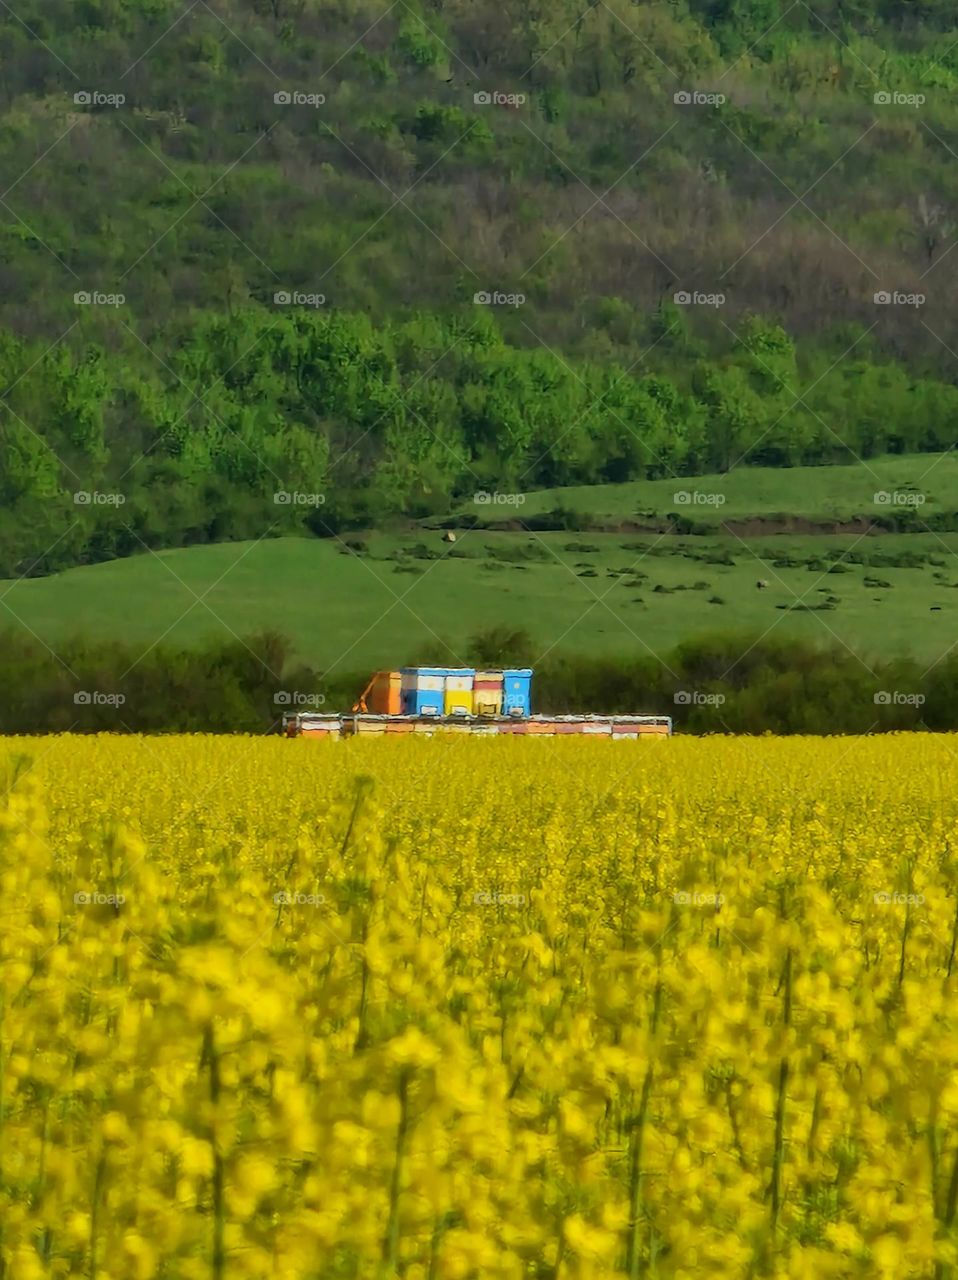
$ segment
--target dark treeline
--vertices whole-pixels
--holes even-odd
[[[645,656],[589,658],[558,652],[536,663],[537,646],[522,632],[494,630],[475,637],[468,649],[469,660],[490,665],[534,663],[533,707],[539,713],[643,713],[672,715],[677,730],[695,733],[851,734],[909,729],[958,730],[958,655],[952,655],[928,670],[910,660],[865,663],[843,648],[823,649],[798,640],[715,635],[684,644],[660,660]],[[76,642],[59,646],[59,657],[21,632],[0,636],[0,732],[10,734],[58,732],[277,732],[285,710],[348,711],[366,682],[369,672],[346,673],[331,680],[295,660],[282,637],[270,635],[183,651],[158,645],[147,654],[126,645]],[[414,654],[415,661],[443,660],[442,653]]]
[[[24,631],[13,629],[0,637],[0,733],[87,732],[231,732],[260,733],[279,725],[285,705],[282,695],[294,689],[315,694],[319,687],[317,674],[292,659],[287,642],[275,634],[228,642],[215,641],[188,651],[158,644],[145,653],[142,646],[78,639],[58,645],[56,654]]]
[[[946,0],[819,0],[681,0],[665,5],[569,0],[413,0],[384,10],[379,0],[215,0],[183,10],[180,0],[25,0],[0,11],[0,171],[7,176],[0,222],[0,575],[38,573],[152,547],[375,523],[393,514],[439,514],[477,488],[519,488],[721,470],[744,461],[782,466],[951,447],[958,439],[958,411],[949,336],[957,278],[958,31]],[[720,104],[675,102],[691,91],[722,93]],[[498,292],[522,304],[475,305],[474,296]],[[913,300],[876,306],[877,293]]]

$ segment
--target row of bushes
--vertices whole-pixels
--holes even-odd
[[[922,665],[910,660],[867,664],[844,648],[819,649],[803,641],[752,640],[748,637],[725,636],[683,644],[661,661],[647,656],[614,660],[559,657],[546,663],[536,676],[537,708],[543,712],[638,711],[672,715],[676,728],[693,733],[856,734],[906,729],[958,730],[958,657],[950,657],[926,673]]]
[[[468,659],[482,665],[534,665],[533,708],[546,714],[639,712],[671,715],[678,730],[693,732],[804,734],[864,733],[906,729],[958,731],[958,653],[928,669],[911,659],[867,663],[842,647],[820,648],[802,640],[724,634],[684,643],[661,660],[648,656],[593,657],[556,653],[537,663],[538,648],[526,632],[495,628],[473,638]],[[331,680],[295,659],[289,643],[277,634],[183,650],[158,646],[146,654],[118,643],[75,642],[60,646],[58,657],[29,636],[13,631],[0,639],[0,732],[8,734],[52,732],[276,732],[286,709],[346,710],[351,706],[369,673],[346,673]],[[408,655],[411,662],[449,661],[449,655],[433,651]]]
[[[511,664],[534,666],[533,709],[544,714],[641,713],[671,715],[676,730],[695,733],[854,734],[911,729],[958,731],[958,654],[950,655],[932,667],[909,658],[876,661],[860,657],[841,645],[819,646],[802,639],[727,632],[705,635],[681,644],[660,659],[645,652],[596,658],[555,651],[539,663],[541,649],[525,631],[499,627],[474,638],[467,655],[470,661],[491,666]],[[439,661],[443,658],[437,649],[424,655]]]
[[[276,635],[255,636],[245,641],[216,642],[188,650],[158,645],[144,655],[141,646],[78,640],[58,645],[56,655],[24,632],[12,631],[0,637],[0,733],[66,732],[267,732],[281,721],[285,693],[318,689],[318,675],[294,660],[288,642]]]

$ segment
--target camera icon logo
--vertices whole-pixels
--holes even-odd
[[[888,291],[883,290],[876,292],[873,296],[873,300],[876,305],[889,305],[892,300],[892,294]]]
[[[279,105],[290,105],[292,98],[290,91],[278,91],[274,93],[273,98],[274,104]]]
[[[689,105],[692,101],[692,95],[690,91],[685,90],[675,92],[673,96],[673,100],[676,105]]]
[[[877,705],[890,705],[892,701],[892,697],[890,693],[886,691],[880,691],[874,694],[874,703]]]
[[[79,291],[74,293],[73,300],[75,305],[89,305],[91,302],[91,294],[87,291]]]
[[[73,96],[73,100],[76,105],[89,105],[92,100],[90,91],[76,91]]]
[[[479,291],[474,294],[473,302],[477,305],[490,305],[491,301],[491,295],[485,291]]]
[[[292,496],[288,491],[277,491],[273,496],[274,504],[281,505],[287,505],[291,504]]]
[[[680,690],[675,692],[674,697],[674,703],[681,706],[690,705],[692,701],[692,694],[688,691]]]
[[[891,103],[891,93],[888,91],[877,91],[873,96],[873,102],[877,105],[887,105]]]
[[[278,906],[283,905],[288,905],[292,902],[291,895],[285,891],[279,891],[273,895],[273,903]]]
[[[891,503],[891,494],[886,491],[879,491],[874,494],[874,502],[879,505],[886,505]]]
[[[491,93],[484,91],[480,91],[473,94],[474,105],[488,105],[492,102]]]
[[[77,891],[72,898],[75,905],[88,905],[91,900],[91,896],[89,893],[82,891]]]
[[[291,302],[291,295],[289,291],[283,290],[273,293],[273,304],[280,305],[289,305]]]
[[[690,305],[692,301],[692,297],[690,293],[686,291],[678,291],[673,295],[673,300],[676,305]]]
[[[673,496],[673,501],[675,505],[689,505],[691,502],[691,493],[688,491],[677,491]]]
[[[277,691],[274,695],[274,700],[275,704],[285,706],[290,705],[292,700],[291,692],[287,691]]]
[[[477,491],[474,496],[474,503],[483,505],[491,503],[491,494],[487,491]]]
[[[90,705],[92,701],[92,696],[90,692],[86,691],[76,691],[73,700],[75,705]]]
[[[75,505],[89,505],[91,502],[91,493],[87,491],[79,491],[74,493],[73,498]]]

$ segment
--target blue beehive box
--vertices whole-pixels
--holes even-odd
[[[401,702],[403,714],[410,715],[441,715],[443,711],[446,668],[420,667],[401,668]]]
[[[503,670],[503,713],[510,716],[525,717],[531,716],[531,680],[533,673],[531,668]]]

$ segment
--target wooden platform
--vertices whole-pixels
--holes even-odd
[[[487,717],[460,715],[448,716],[418,716],[351,714],[285,713],[283,717],[283,733],[288,737],[336,737],[446,733],[481,736],[557,736],[582,735],[628,739],[650,736],[671,736],[673,720],[665,716],[624,715],[604,716],[575,716]]]

